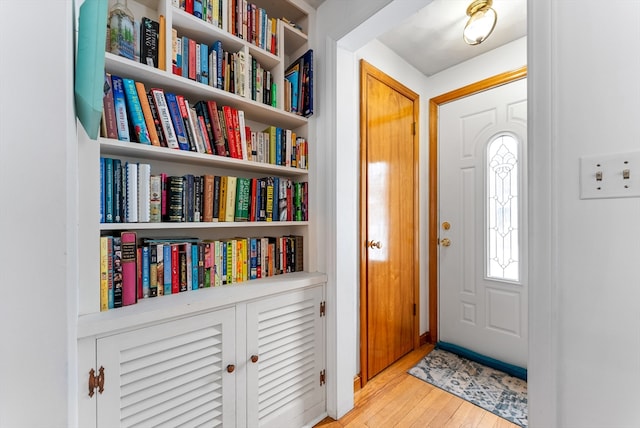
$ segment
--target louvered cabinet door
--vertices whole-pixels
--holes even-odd
[[[325,387],[320,382],[320,374],[324,369],[324,317],[320,317],[320,305],[323,295],[323,286],[269,298],[247,304],[247,421],[249,427],[300,427],[325,411]],[[251,359],[257,356],[257,362]]]
[[[235,372],[229,373],[226,366],[235,363],[235,310],[231,308],[163,323],[97,340],[97,364],[105,367],[105,390],[102,395],[98,394],[98,428],[135,427],[233,427],[235,422]]]

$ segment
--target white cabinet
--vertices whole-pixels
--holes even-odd
[[[289,426],[296,427],[301,426],[323,413],[325,406],[324,365],[324,335],[323,286],[308,289],[260,300],[247,304],[247,415],[247,427],[282,427],[284,422]]]

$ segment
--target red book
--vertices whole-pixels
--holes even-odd
[[[231,108],[233,124],[233,128],[235,135],[236,153],[239,159],[244,159],[242,143],[242,138],[241,134],[240,123],[237,109]]]
[[[213,145],[214,153],[221,156],[226,156],[226,150],[225,146],[224,135],[223,135],[219,118],[217,105],[216,101],[210,100],[206,103],[211,122],[214,139]]]
[[[203,137],[205,148],[207,154],[212,154],[212,148],[207,131],[205,120],[203,116],[197,116],[198,123],[200,128],[200,131]]]
[[[222,108],[224,116],[225,121],[225,125],[227,129],[228,145],[230,157],[235,158],[241,158],[241,152],[240,157],[238,156],[236,138],[236,133],[234,128],[233,113],[233,109],[229,106],[223,106]]]
[[[143,292],[142,279],[142,248],[138,247],[136,251],[137,256],[136,261],[137,288],[137,300],[140,300],[144,298]]]
[[[249,215],[249,221],[256,221],[256,193],[258,189],[257,186],[257,178],[250,178],[250,192]]]
[[[172,294],[177,294],[180,290],[179,263],[179,244],[171,244],[171,281],[172,291],[171,289]]]
[[[122,290],[123,306],[131,305],[136,303],[137,289],[137,255],[136,232],[121,232],[122,258],[122,267],[123,279]]]
[[[189,14],[193,14],[194,10],[194,0],[186,0],[185,3],[185,11],[189,13]]]

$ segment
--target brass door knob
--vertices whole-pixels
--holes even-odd
[[[444,247],[448,247],[452,244],[451,243],[450,239],[446,238],[445,238],[441,240],[440,239],[440,244]]]
[[[378,241],[372,241],[374,240],[366,242],[366,246],[369,248],[375,248],[380,249],[382,248],[382,244]]]

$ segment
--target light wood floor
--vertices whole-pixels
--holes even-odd
[[[354,400],[354,409],[337,421],[327,418],[315,426],[323,428],[361,427],[378,428],[396,427],[471,428],[479,427],[486,428],[518,428],[518,426],[455,396],[414,377],[406,372],[433,349],[433,345],[428,344],[408,354],[368,382],[365,387],[355,393]]]

